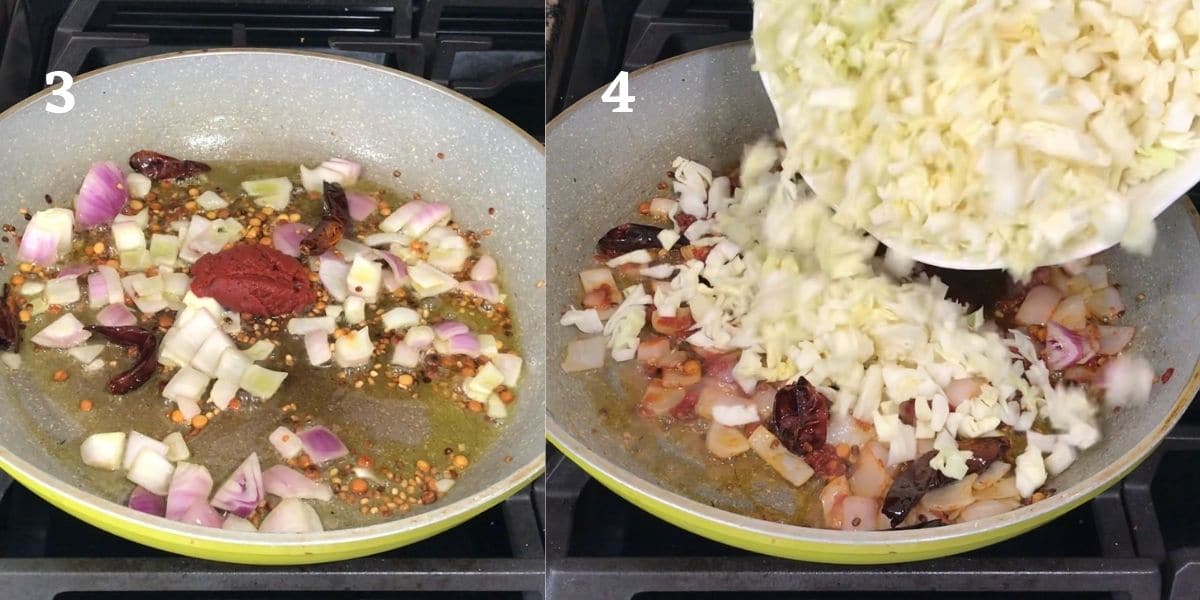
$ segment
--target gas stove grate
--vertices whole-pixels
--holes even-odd
[[[77,0],[67,9],[55,32],[47,70],[62,70],[77,74],[118,62],[175,51],[219,47],[262,47],[312,50],[354,58],[410,72],[480,100],[540,138],[545,115],[541,103],[544,87],[544,6],[542,0],[336,0],[322,3],[309,0],[207,0],[201,3],[184,0]]]
[[[427,540],[368,558],[299,567],[265,567],[234,565],[179,557],[112,536],[56,509],[0,473],[3,494],[0,498],[0,580],[5,600],[160,600],[221,599],[360,600],[394,598],[403,591],[405,598],[509,598],[530,600],[542,597],[544,588],[544,555],[542,522],[532,490],[528,488],[470,521]]]

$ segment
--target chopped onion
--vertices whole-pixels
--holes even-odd
[[[151,492],[160,495],[167,495],[174,467],[163,455],[158,453],[154,449],[148,448],[138,453],[126,474],[127,479],[145,488]]]
[[[161,517],[165,515],[166,507],[166,500],[162,496],[154,494],[148,490],[141,486],[135,486],[130,495],[127,505],[131,509],[148,514]]]
[[[165,515],[168,519],[179,520],[197,503],[207,504],[213,485],[213,480],[207,468],[203,466],[185,462],[178,462],[169,484],[166,501],[166,511]]]
[[[304,430],[298,433],[302,445],[311,460],[319,465],[349,455],[349,450],[335,434],[324,426],[316,426]]]
[[[1125,311],[1125,306],[1118,290],[1113,287],[1106,287],[1095,291],[1086,299],[1086,306],[1088,313],[1097,318],[1108,321],[1115,320]]]
[[[212,190],[207,190],[199,195],[195,200],[198,205],[206,211],[216,211],[227,207],[229,203],[217,193]]]
[[[388,233],[395,233],[401,231],[402,228],[428,205],[421,201],[410,201],[398,207],[385,219],[380,223],[379,227],[380,231]]]
[[[220,410],[225,410],[237,395],[239,387],[240,379],[228,379],[218,378],[213,385],[209,393],[209,401]]]
[[[209,503],[197,502],[179,519],[179,522],[187,524],[213,528],[221,528],[224,522],[221,516]]]
[[[298,498],[286,498],[279,503],[262,521],[259,531],[263,533],[292,533],[296,534],[322,532],[323,528],[316,511]]]
[[[338,183],[342,183],[342,174],[331,169],[327,169],[320,165],[314,168],[310,169],[304,165],[300,165],[300,177],[302,185],[307,192],[323,193],[323,182]]]
[[[1098,348],[1098,353],[1106,355],[1114,355],[1119,353],[1129,346],[1136,332],[1136,328],[1131,326],[1107,326],[1101,325],[1097,328],[1099,333]]]
[[[91,337],[91,332],[85,330],[83,325],[72,313],[66,313],[32,337],[31,342],[44,347],[64,349],[79,345]]]
[[[392,253],[379,250],[370,250],[362,254],[366,257],[377,262],[381,261],[385,263],[388,269],[383,271],[383,276],[382,280],[384,288],[390,292],[394,292],[404,283],[408,280],[408,270],[406,265],[399,257]]]
[[[410,328],[406,333],[403,341],[414,349],[420,351],[429,348],[437,336],[432,327],[422,325]]]
[[[1097,377],[1095,383],[1105,390],[1104,401],[1110,409],[1139,405],[1149,400],[1151,391],[1156,378],[1153,367],[1143,358],[1122,354],[1106,362]]]
[[[170,234],[153,233],[151,237],[149,248],[149,253],[151,262],[156,265],[168,267],[173,267],[176,265],[181,243],[179,236]]]
[[[712,422],[705,437],[706,446],[710,453],[719,458],[730,458],[750,450],[750,444],[740,429],[728,427]]]
[[[303,474],[284,465],[275,465],[266,470],[263,474],[263,483],[265,492],[284,498],[299,498],[326,501],[332,499],[332,491],[330,486],[313,481]]]
[[[1033,287],[1029,290],[1015,317],[1016,322],[1023,325],[1042,324],[1049,320],[1055,309],[1063,297],[1062,293],[1054,287],[1043,285]]]
[[[403,233],[418,239],[435,226],[443,224],[448,221],[451,215],[450,207],[441,203],[426,203],[403,227]]]
[[[225,517],[221,528],[224,530],[256,533],[259,530],[249,521],[236,515],[230,514]]]
[[[362,171],[362,167],[360,164],[340,158],[334,157],[322,163],[319,167],[338,173],[341,177],[341,183],[348,186],[357,183]]]
[[[138,321],[131,311],[123,304],[110,304],[98,312],[96,316],[97,322],[102,325],[110,327],[127,326],[135,325]]]
[[[242,189],[249,195],[255,197],[270,197],[290,194],[293,189],[293,185],[290,179],[286,177],[277,177],[257,180],[245,181],[241,183]]]
[[[347,282],[350,266],[328,251],[319,258],[318,274],[321,282],[329,294],[340,303],[349,296],[349,290]]]
[[[1083,329],[1087,324],[1087,313],[1082,295],[1072,295],[1062,300],[1055,309],[1051,317],[1052,320],[1069,329],[1078,331]]]
[[[142,228],[137,224],[133,222],[122,222],[120,223],[114,223],[111,229],[114,241],[115,248],[120,252],[146,249],[146,239]]]
[[[307,236],[311,229],[310,227],[302,223],[287,223],[276,225],[272,234],[273,247],[283,253],[290,256],[296,257],[300,256],[300,242]]]
[[[444,321],[433,326],[433,330],[438,339],[447,340],[459,335],[469,333],[469,329],[465,324],[455,321]]]
[[[88,274],[91,270],[91,266],[84,264],[75,264],[62,267],[56,274],[54,278],[69,278],[74,279],[81,275]]]
[[[311,365],[318,366],[328,363],[332,358],[332,351],[328,339],[328,334],[318,331],[313,331],[304,335],[304,342],[308,358]]]
[[[288,375],[286,372],[275,371],[252,364],[247,367],[239,381],[239,387],[244,390],[252,396],[263,399],[268,399],[274,396]]]
[[[678,209],[678,202],[668,198],[653,198],[650,203],[650,215],[656,218],[663,219],[671,218],[673,212]]]
[[[211,377],[215,375],[221,356],[225,351],[236,347],[231,338],[218,329],[209,334],[195,354],[188,365]]]
[[[420,315],[413,309],[406,307],[395,307],[382,314],[381,319],[385,330],[403,330],[414,326],[420,323]]]
[[[382,284],[382,265],[360,254],[353,259],[347,275],[347,287],[350,294],[364,299],[368,302],[374,303],[377,299],[379,290]]]
[[[335,340],[333,353],[335,362],[342,368],[362,367],[370,361],[374,348],[367,327],[362,327]]]
[[[250,358],[246,356],[244,352],[236,349],[231,349],[224,352],[221,356],[215,374],[218,380],[226,380],[239,382],[246,369],[252,362]]]
[[[189,366],[183,366],[174,374],[162,391],[163,397],[176,403],[183,412],[185,404],[190,408],[202,399],[211,379],[204,372]],[[185,414],[185,418],[191,418]]]
[[[90,466],[114,471],[121,467],[127,435],[123,432],[93,433],[83,441],[80,448],[83,463]]]
[[[81,296],[80,288],[74,277],[59,277],[46,282],[45,295],[47,300],[50,304],[63,306],[72,304],[80,300]]]
[[[848,496],[842,500],[842,531],[874,531],[879,520],[880,505],[875,497]]]
[[[455,288],[458,282],[454,277],[425,262],[419,262],[406,270],[414,290],[420,299],[439,295]]]
[[[605,360],[606,338],[602,336],[594,337],[576,340],[569,343],[566,350],[566,356],[561,364],[563,371],[570,373],[602,368]]]
[[[337,327],[334,319],[328,316],[320,317],[293,318],[288,321],[287,328],[288,333],[294,335],[305,335],[316,332],[327,334],[332,334]]]
[[[1053,370],[1061,370],[1084,359],[1086,351],[1084,338],[1078,334],[1053,321],[1048,321],[1047,326],[1047,333],[1045,349],[1047,366]]]
[[[409,369],[417,367],[420,363],[420,352],[404,341],[399,341],[395,345],[391,362],[394,365]]]
[[[256,342],[242,352],[253,361],[259,361],[266,360],[273,352],[276,346],[272,341],[263,339]]]
[[[350,215],[353,220],[360,221],[366,218],[375,212],[378,207],[378,201],[374,198],[365,194],[355,192],[347,193],[347,199]]]
[[[350,325],[356,325],[362,323],[366,320],[366,302],[362,297],[356,296],[349,296],[343,305],[343,311],[342,316],[346,323]]]
[[[134,462],[138,455],[144,450],[149,450],[166,458],[168,448],[164,443],[136,431],[132,431],[129,435],[127,439],[124,455],[122,461],[122,467],[127,470],[131,469]]]
[[[302,444],[298,435],[286,427],[280,426],[275,429],[269,436],[269,440],[272,445],[283,459],[292,459],[299,455],[303,448]]]
[[[190,452],[181,433],[177,431],[169,434],[161,440],[167,448],[166,457],[169,461],[176,462],[184,460],[190,457]]]
[[[520,377],[523,365],[523,359],[517,355],[504,353],[499,353],[492,356],[491,361],[504,376],[504,386],[511,388],[516,386]]]
[[[465,355],[471,357],[476,357],[480,355],[480,346],[478,338],[474,335],[469,333],[457,335],[449,339],[448,344],[448,353],[452,355],[457,354]]]
[[[247,517],[253,512],[264,498],[262,473],[259,461],[256,453],[251,453],[220,487],[213,496],[211,505],[242,517]]]
[[[469,273],[470,280],[479,281],[492,281],[497,277],[498,271],[498,265],[493,257],[485,255],[480,257],[472,267]]]
[[[60,255],[64,255],[70,252],[73,238],[74,214],[69,210],[62,208],[51,208],[34,213],[21,237],[18,253],[19,260],[45,266],[53,265]]]
[[[137,172],[131,172],[125,176],[126,189],[131,197],[136,198],[144,198],[151,190],[153,183],[151,179]]]
[[[107,294],[108,304],[123,304],[125,300],[125,294],[121,283],[121,279],[115,268],[105,265],[101,265],[97,267],[97,272],[102,276]]]
[[[121,211],[128,199],[125,176],[116,163],[106,161],[93,164],[85,176],[75,203],[75,218],[82,227],[90,228],[111,222]]]
[[[945,394],[949,405],[952,409],[955,409],[964,402],[979,395],[984,381],[978,378],[964,378],[950,381],[944,389]]]
[[[500,292],[498,287],[495,283],[479,281],[466,281],[458,284],[458,289],[466,294],[479,297],[491,303],[499,303],[503,301],[504,297]]]

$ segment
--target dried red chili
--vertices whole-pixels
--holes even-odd
[[[341,185],[324,181],[323,209],[324,213],[322,218],[308,235],[300,243],[300,253],[307,256],[314,256],[322,254],[335,246],[346,236],[352,234],[352,222],[349,211],[347,195]]]
[[[134,364],[131,368],[116,375],[108,383],[105,389],[114,394],[124,394],[137,389],[152,377],[157,367],[157,353],[159,340],[151,331],[134,326],[125,326],[111,327],[91,325],[84,328],[90,331],[96,333],[121,346],[136,348],[137,354]]]
[[[129,163],[133,170],[153,180],[176,179],[192,177],[211,170],[210,166],[202,162],[179,159],[148,150],[141,150],[130,156]]]

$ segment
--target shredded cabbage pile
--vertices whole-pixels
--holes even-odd
[[[1123,191],[1173,166],[1181,153],[1198,146],[1194,126],[1200,82],[1200,9],[1185,0],[1058,1],[1054,0],[756,0],[756,68],[766,75],[788,149],[784,173],[800,172],[824,202],[836,204],[838,223],[869,230],[883,238],[907,240],[917,250],[1004,264],[1019,277],[1076,246],[1097,239],[1121,243],[1126,249],[1146,253],[1153,245],[1155,230],[1149,208],[1125,201]]]
[[[694,246],[711,248],[704,260],[688,259],[673,278],[656,287],[653,301],[656,311],[669,317],[682,305],[689,306],[696,325],[686,340],[697,347],[718,351],[742,351],[733,373],[739,385],[749,394],[759,382],[784,382],[806,377],[833,401],[832,414],[872,423],[878,438],[889,445],[889,465],[915,459],[918,439],[935,440],[939,453],[933,466],[950,477],[963,478],[969,453],[959,450],[953,439],[997,435],[1001,423],[1027,433],[1037,418],[1046,417],[1057,434],[1043,436],[1047,450],[1074,458],[1076,449],[1092,446],[1100,437],[1097,411],[1080,388],[1054,387],[1030,339],[1015,331],[1016,340],[1004,339],[979,311],[972,313],[946,297],[947,285],[935,279],[899,280],[886,274],[888,261],[875,258],[876,241],[859,231],[837,222],[830,207],[816,200],[808,186],[775,170],[783,156],[775,143],[763,142],[747,149],[741,166],[741,186],[713,212],[703,199],[688,213],[701,218],[703,236],[690,237]],[[637,344],[636,316],[648,299],[634,285],[605,328],[614,357],[622,361]],[[979,395],[950,411],[943,389],[953,380],[970,377],[986,380]],[[712,199],[713,174],[705,167],[676,160],[676,177],[684,169],[706,174],[697,185],[696,196]],[[1046,480],[1042,462],[1026,459],[1022,493],[1027,496]],[[915,399],[915,426],[900,422],[900,403]],[[681,188],[679,210],[685,210],[686,184]]]

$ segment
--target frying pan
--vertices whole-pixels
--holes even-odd
[[[1174,375],[1166,384],[1155,384],[1150,403],[1106,418],[1104,441],[1084,452],[1073,466],[1047,484],[1058,492],[1043,501],[1001,515],[963,524],[904,531],[846,532],[805,527],[750,516],[786,509],[796,502],[796,493],[764,464],[745,471],[734,487],[714,477],[716,459],[706,456],[700,436],[664,437],[650,421],[632,416],[641,390],[623,384],[611,369],[579,375],[549,367],[547,428],[550,441],[602,483],[636,505],[676,525],[706,537],[760,553],[813,561],[862,564],[910,561],[958,553],[1010,538],[1060,516],[1114,484],[1152,451],[1184,411],[1200,385],[1200,325],[1200,265],[1191,259],[1200,248],[1197,212],[1190,202],[1177,202],[1160,217],[1157,246],[1152,258],[1133,257],[1116,251],[1103,255],[1130,306],[1122,321],[1139,327],[1133,350],[1146,356],[1159,371],[1174,367]],[[653,65],[630,76],[630,93],[637,98],[632,113],[615,113],[594,94],[577,103],[547,126],[549,231],[547,322],[554,323],[579,295],[578,271],[593,260],[595,242],[608,228],[636,218],[632,207],[655,194],[674,157],[682,156],[723,169],[736,165],[743,147],[774,130],[773,110],[751,65],[750,45],[742,43],[706,49]],[[547,351],[551,365],[560,362],[575,330],[551,325]]]
[[[17,221],[17,207],[44,208],[43,194],[70,199],[90,164],[105,159],[123,164],[132,152],[144,148],[197,160],[260,160],[313,164],[335,154],[362,162],[367,177],[400,193],[414,193],[450,204],[460,222],[477,229],[493,229],[483,248],[497,258],[515,318],[517,342],[527,364],[509,420],[490,445],[471,454],[472,463],[443,500],[400,519],[304,535],[242,533],[185,525],[131,511],[117,494],[133,487],[114,474],[83,466],[77,453],[81,439],[96,430],[78,410],[66,411],[47,381],[24,370],[0,375],[0,467],[54,505],[98,527],[140,543],[191,556],[241,563],[294,564],[337,560],[371,554],[423,539],[471,518],[527,484],[542,470],[544,461],[544,289],[544,156],[540,145],[504,119],[460,95],[420,79],[366,63],[318,54],[264,50],[229,50],[170,54],[116,65],[80,77],[71,89],[77,104],[66,115],[46,112],[48,91],[33,96],[0,115],[0,211],[7,222]],[[286,384],[271,403],[301,400],[312,407],[337,401],[344,404],[324,417],[336,432],[368,427],[379,442],[411,436],[422,418],[422,406],[382,398],[312,398]],[[241,423],[212,424],[192,445],[236,446],[241,457],[256,449],[267,465],[275,456],[264,438],[271,428],[248,418]],[[107,425],[161,437],[166,431],[161,407],[126,406],[118,412],[127,420]],[[218,484],[237,462],[209,465]],[[5,245],[6,258],[13,264],[13,245]]]

